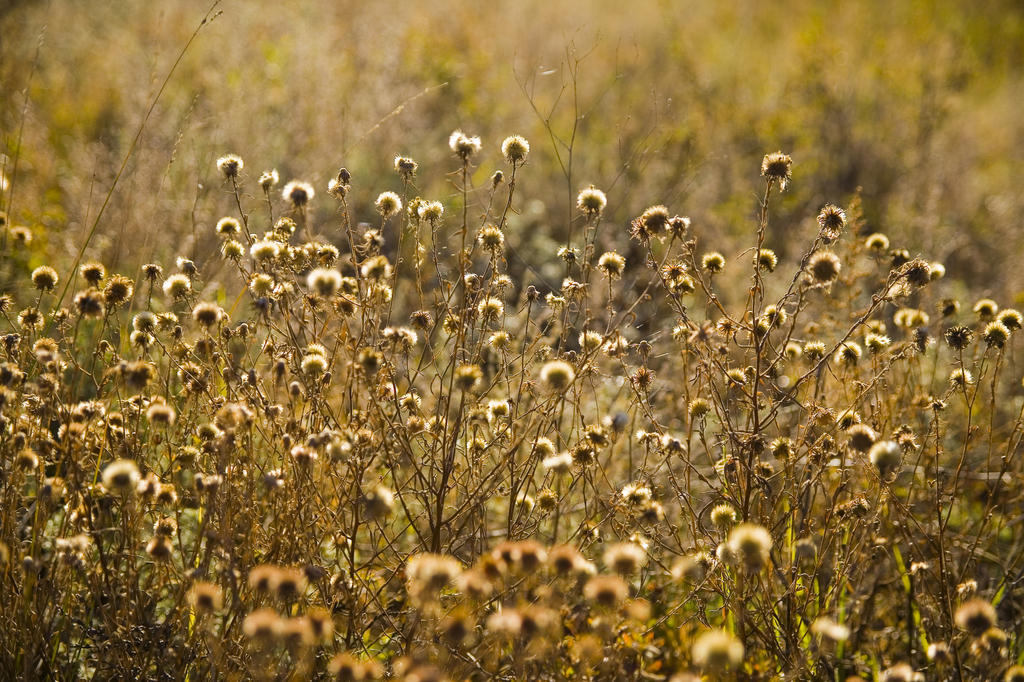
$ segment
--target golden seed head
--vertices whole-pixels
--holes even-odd
[[[1011,332],[1002,322],[996,321],[991,321],[985,328],[982,334],[982,338],[988,347],[1002,348],[1009,339]]]
[[[648,562],[645,550],[639,545],[632,543],[617,543],[610,546],[606,551],[603,558],[605,565],[618,574],[625,576],[635,573]]]
[[[104,469],[102,476],[103,487],[112,492],[124,493],[134,491],[138,484],[140,476],[137,466],[133,460],[121,459],[113,462]]]
[[[497,226],[489,224],[482,228],[478,234],[477,239],[478,244],[491,256],[498,256],[503,252],[505,240],[504,233]]]
[[[732,528],[735,524],[737,520],[737,515],[736,511],[731,505],[722,503],[711,510],[710,517],[711,521],[714,526],[721,530],[726,530]]]
[[[266,263],[278,257],[281,251],[281,246],[278,242],[269,240],[262,240],[254,243],[250,249],[250,254],[257,263]]]
[[[862,350],[859,344],[849,341],[841,344],[836,351],[833,361],[837,364],[850,367],[856,365],[862,355]]]
[[[197,582],[190,591],[188,597],[189,604],[196,613],[201,616],[207,614],[213,613],[220,610],[223,604],[223,597],[221,588],[213,583],[205,582]]]
[[[264,192],[269,193],[269,190],[278,184],[279,180],[279,175],[276,169],[263,172],[259,177],[258,182]]]
[[[482,370],[478,365],[472,364],[462,364],[455,369],[454,383],[458,389],[468,392],[473,392],[478,388],[482,380],[483,376]]]
[[[761,175],[770,183],[778,183],[781,190],[785,190],[792,177],[792,161],[791,157],[780,152],[767,154],[763,159],[761,167]]]
[[[59,280],[57,272],[52,268],[48,266],[42,266],[32,271],[31,279],[36,289],[40,291],[52,292],[56,286]]]
[[[610,279],[619,279],[623,274],[626,262],[624,257],[613,251],[604,253],[599,259],[598,264],[598,268]]]
[[[601,215],[607,204],[607,198],[604,192],[603,192],[592,185],[582,190],[577,197],[577,206],[588,218]]]
[[[228,154],[219,158],[217,162],[217,166],[221,173],[227,178],[237,178],[244,167],[244,162],[240,157],[234,154]]]
[[[391,279],[392,270],[391,265],[387,258],[382,255],[378,255],[364,261],[361,267],[361,274],[366,279],[377,282]]]
[[[841,271],[841,263],[839,257],[833,252],[825,250],[816,252],[808,261],[808,270],[814,282],[820,284],[826,284],[835,281],[838,277]]]
[[[630,231],[631,237],[638,240],[642,245],[647,245],[653,237],[659,236],[668,229],[670,221],[668,210],[664,205],[657,205],[647,209],[637,218],[632,221]]]
[[[92,287],[83,291],[77,292],[74,298],[74,307],[80,316],[87,318],[98,318],[103,316],[106,311],[105,304],[102,293]]]
[[[224,311],[216,304],[209,302],[203,302],[196,305],[192,314],[194,320],[202,326],[208,329],[220,323],[224,315]]]
[[[817,220],[822,238],[829,241],[837,239],[843,229],[846,225],[846,216],[844,211],[840,208],[834,205],[828,204],[819,213]]]
[[[716,670],[723,670],[736,667],[742,663],[745,651],[742,643],[727,632],[719,630],[711,630],[700,635],[695,641],[691,650],[694,664],[703,669]]]
[[[399,196],[395,192],[386,191],[379,195],[375,203],[375,207],[385,221],[386,220],[402,211],[402,202]]]
[[[981,637],[987,631],[995,626],[997,622],[996,612],[991,603],[979,598],[973,598],[963,603],[956,613],[955,618],[956,625],[974,637]]]
[[[869,460],[879,469],[880,473],[884,476],[901,466],[903,455],[902,450],[897,442],[890,440],[875,442],[868,451]]]
[[[705,416],[711,411],[711,407],[709,401],[703,398],[695,398],[690,401],[688,408],[692,419],[698,419]]]
[[[480,151],[482,146],[480,138],[475,136],[468,136],[464,134],[459,130],[455,130],[449,137],[449,146],[453,153],[461,159],[465,163],[474,155]]]
[[[312,185],[308,183],[296,180],[292,180],[285,185],[282,190],[282,194],[285,199],[294,209],[299,210],[303,209],[315,196],[315,191]]]
[[[750,572],[758,572],[768,563],[773,542],[770,534],[765,528],[759,525],[748,523],[742,523],[730,532],[728,542],[730,548]]]
[[[166,296],[176,302],[185,298],[192,290],[191,280],[185,274],[176,274],[170,276],[164,281],[163,290]]]
[[[526,160],[530,151],[530,146],[526,139],[516,134],[505,139],[501,146],[502,153],[507,163],[514,166],[521,166]]]
[[[555,360],[544,365],[540,373],[540,378],[542,383],[546,389],[552,392],[563,392],[572,384],[575,379],[575,371],[572,366],[565,362],[560,360]]]
[[[965,326],[955,326],[946,330],[944,334],[945,339],[950,348],[955,351],[963,350],[972,340],[974,333],[971,329]]]
[[[609,608],[614,608],[628,597],[629,591],[628,586],[624,580],[618,576],[602,575],[589,579],[584,587],[584,596],[602,606]]]
[[[721,253],[715,252],[711,252],[704,255],[701,262],[703,269],[709,274],[713,275],[721,273],[725,266],[725,258]]]
[[[398,155],[394,161],[394,168],[400,175],[405,182],[409,182],[415,177],[418,167],[417,163],[413,159]]]

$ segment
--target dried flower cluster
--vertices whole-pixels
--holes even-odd
[[[516,176],[530,171],[530,143],[515,135],[493,148],[457,130],[449,139],[452,177],[463,183],[454,197],[415,197],[413,181],[430,170],[397,155],[392,188],[357,206],[352,175],[343,168],[323,189],[267,171],[254,180],[239,155],[216,161],[236,213],[214,221],[222,260],[146,264],[134,280],[115,263],[22,269],[0,300],[5,328],[0,339],[0,622],[2,677],[338,679],[551,679],[839,679],[880,669],[885,680],[922,676],[1019,680],[1022,523],[1006,509],[1019,503],[1023,430],[1014,351],[1023,316],[988,299],[960,307],[940,280],[945,268],[892,248],[884,234],[865,235],[858,202],[822,208],[796,261],[776,254],[769,216],[772,191],[796,181],[790,156],[770,153],[761,164],[765,192],[752,257],[704,249],[702,228],[660,203],[612,224],[609,197],[591,184],[573,201],[584,240],[552,252],[557,281],[512,272],[506,259],[517,204]],[[474,189],[467,180],[474,168],[492,161],[508,166],[509,180]],[[330,205],[334,222],[324,225],[320,205]]]

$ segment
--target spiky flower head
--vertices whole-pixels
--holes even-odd
[[[38,308],[33,307],[24,309],[19,313],[18,317],[19,325],[26,331],[34,331],[41,327],[44,319],[42,314]],[[4,339],[5,341],[14,340],[16,343],[16,337],[9,336]]]
[[[269,193],[270,189],[277,185],[279,182],[279,175],[276,169],[263,172],[257,181],[265,193]]]
[[[415,310],[410,315],[410,324],[414,329],[425,330],[429,329],[433,324],[433,317],[429,311],[425,310]]]
[[[501,146],[502,153],[507,163],[514,166],[521,166],[526,160],[530,151],[530,145],[526,139],[518,135],[513,135],[505,139]]]
[[[788,316],[784,309],[772,305],[764,307],[764,318],[772,329],[777,329],[784,325],[788,317]]]
[[[418,164],[413,159],[399,155],[395,157],[394,164],[395,169],[400,175],[404,182],[410,182],[415,176],[418,168]]]
[[[824,206],[817,217],[817,221],[819,225],[819,234],[827,243],[833,241],[838,238],[842,230],[846,225],[846,216],[844,211],[840,208],[831,204]]]
[[[408,589],[411,596],[421,600],[435,598],[442,590],[450,585],[458,578],[462,571],[462,565],[453,557],[434,554],[416,554],[409,558],[405,570],[408,582]]]
[[[688,407],[691,418],[696,419],[702,418],[710,412],[711,406],[708,400],[703,398],[694,398],[689,403]]]
[[[834,363],[846,366],[851,366],[856,365],[862,355],[862,350],[859,344],[849,341],[841,344],[837,350],[833,359]]]
[[[106,277],[106,270],[104,265],[98,262],[90,261],[80,266],[79,273],[89,286],[96,287]]]
[[[240,157],[234,154],[228,154],[219,158],[217,162],[217,166],[221,173],[227,178],[232,179],[237,178],[244,167],[244,162]]]
[[[492,224],[488,224],[483,227],[478,234],[477,241],[483,250],[493,257],[500,256],[504,248],[505,239],[504,234],[500,228]]]
[[[632,238],[637,239],[641,244],[646,245],[650,242],[651,238],[661,235],[668,228],[670,219],[666,206],[658,205],[647,209],[637,218],[632,221],[630,232]]]
[[[758,254],[757,265],[758,269],[770,272],[774,272],[778,263],[778,258],[775,252],[770,249],[761,249]]]
[[[365,260],[361,267],[361,273],[364,278],[376,282],[389,280],[392,273],[392,269],[390,263],[386,257],[381,255]]]
[[[827,284],[832,282],[837,279],[841,271],[841,263],[839,257],[831,251],[824,250],[816,252],[812,255],[808,262],[807,268],[814,282],[820,284]]]
[[[977,638],[983,635],[997,623],[997,617],[995,609],[989,602],[979,598],[973,598],[963,603],[955,614],[955,621],[957,626]]]
[[[212,302],[204,302],[196,305],[193,311],[193,319],[202,326],[209,328],[220,323],[225,315],[224,310]]]
[[[737,520],[737,514],[735,508],[728,504],[723,503],[716,506],[710,513],[710,518],[713,525],[720,530],[726,530],[733,527]]]
[[[134,461],[126,459],[119,459],[108,465],[102,473],[102,481],[104,488],[112,492],[124,493],[134,491],[138,485],[140,476],[137,466]]]
[[[462,364],[455,369],[454,383],[458,389],[468,392],[474,392],[479,386],[482,380],[483,376],[481,368],[475,364]]]
[[[1024,317],[1018,310],[1007,308],[998,313],[996,320],[1004,325],[1011,333],[1021,329],[1024,324]]]
[[[714,275],[719,274],[724,270],[725,264],[725,258],[720,252],[710,252],[703,255],[701,263],[702,267],[708,274]]]
[[[911,330],[921,326],[926,326],[930,320],[930,316],[922,310],[911,308],[900,308],[894,314],[893,321],[896,326],[907,330]]]
[[[157,316],[153,313],[149,311],[143,311],[134,316],[132,322],[132,326],[135,331],[148,332],[155,330],[157,323]]]
[[[312,200],[315,195],[314,187],[309,183],[297,180],[292,180],[285,185],[282,190],[282,194],[286,201],[291,205],[293,209],[301,210]]]
[[[762,526],[749,523],[743,523],[736,527],[730,532],[728,542],[729,546],[747,569],[751,572],[758,572],[768,563],[773,542],[770,533]]]
[[[108,281],[102,292],[104,301],[108,306],[115,307],[121,306],[128,302],[132,297],[134,293],[134,281],[122,275],[114,275]]]
[[[433,226],[436,226],[440,221],[444,212],[444,206],[438,201],[423,201],[417,210],[418,216],[421,220],[425,220]]]
[[[860,452],[868,452],[875,443],[877,439],[877,435],[871,427],[865,424],[855,424],[847,429],[847,435],[849,439],[849,443],[852,448]]]
[[[399,196],[393,192],[388,191],[380,194],[375,203],[376,208],[384,220],[386,220],[400,212],[402,208],[402,202]]]
[[[561,454],[546,456],[542,461],[542,466],[546,469],[558,474],[564,474],[569,472],[573,463],[573,458],[571,453],[566,452]]]
[[[944,336],[947,344],[953,351],[959,351],[965,348],[972,340],[974,333],[971,329],[965,326],[954,326],[945,331]]]
[[[242,228],[241,223],[236,219],[232,217],[224,217],[219,220],[216,226],[216,231],[218,235],[225,236],[233,236],[239,234]]]
[[[1003,348],[1010,337],[1011,332],[1002,322],[996,321],[991,321],[985,328],[982,334],[982,338],[988,347]]]
[[[222,591],[220,587],[212,583],[200,581],[194,584],[188,595],[188,600],[190,605],[197,615],[201,616],[207,614],[213,613],[220,610],[223,604]]]
[[[305,376],[316,378],[322,376],[327,369],[329,364],[327,358],[322,353],[307,353],[303,358],[301,364],[301,370]]]
[[[623,274],[626,262],[624,257],[614,251],[605,253],[599,258],[598,267],[609,279],[619,279]]]
[[[892,341],[888,336],[882,334],[872,333],[865,334],[864,342],[866,347],[871,355],[878,355],[891,345]]]
[[[449,136],[449,146],[453,153],[461,159],[464,163],[468,163],[469,159],[474,155],[479,152],[482,146],[480,138],[475,136],[468,136],[461,132],[461,130],[456,130]]]
[[[32,273],[31,277],[33,284],[38,291],[52,292],[56,286],[59,280],[58,274],[52,267],[46,266],[42,266],[35,269]]]
[[[865,247],[878,255],[884,253],[889,250],[890,242],[886,235],[879,233],[875,233],[868,236],[865,240]]]
[[[883,477],[894,471],[901,466],[903,455],[902,450],[896,441],[888,440],[876,442],[871,448],[868,453],[869,459]]]
[[[612,609],[628,597],[628,586],[624,580],[617,576],[601,575],[587,581],[583,591],[586,598],[602,606]]]
[[[577,198],[577,206],[588,218],[592,218],[596,216],[600,216],[607,204],[607,198],[604,192],[596,188],[591,184],[580,192]]]
[[[105,312],[105,303],[102,294],[94,288],[90,288],[76,293],[74,300],[74,306],[80,316],[87,318],[98,318],[103,316]]]
[[[977,314],[980,319],[985,320],[990,319],[995,316],[999,309],[998,303],[990,299],[982,299],[977,301],[973,308],[974,313]]]
[[[691,224],[691,221],[689,217],[676,215],[669,220],[668,229],[669,232],[673,237],[681,239],[685,236],[689,229]]]
[[[260,263],[265,263],[278,257],[281,251],[281,246],[278,242],[270,240],[262,240],[254,243],[250,249],[250,253],[254,260]]]
[[[742,663],[745,650],[743,644],[729,633],[721,630],[711,630],[702,634],[695,640],[691,651],[694,664],[703,669],[718,671],[736,667]]]
[[[157,424],[169,425],[174,423],[176,415],[174,409],[170,406],[163,402],[153,402],[146,412],[147,419],[151,422]]]
[[[974,380],[972,374],[969,370],[962,368],[957,368],[952,371],[949,378],[949,382],[953,388],[961,390],[968,386],[972,385]]]
[[[791,167],[793,162],[790,156],[779,152],[766,155],[762,161],[761,170],[761,175],[770,183],[777,182],[781,190],[785,190],[792,177],[792,171]]]
[[[640,483],[630,483],[622,487],[620,493],[621,497],[631,506],[646,505],[650,503],[652,498],[652,493],[650,488]]]
[[[552,392],[560,393],[566,390],[573,382],[575,378],[575,371],[571,365],[561,360],[555,360],[545,364],[540,373],[540,378],[542,383],[546,389]]]
[[[477,306],[477,312],[481,320],[485,323],[493,322],[499,319],[504,313],[504,304],[500,299],[493,297],[484,297]]]
[[[334,269],[318,268],[311,271],[307,277],[307,285],[309,289],[326,298],[334,295],[340,288],[342,284],[342,276],[340,272]]]

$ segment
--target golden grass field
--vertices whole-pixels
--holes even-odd
[[[485,3],[253,1],[134,3],[3,1],[0,14],[0,679],[159,680],[691,680],[1024,680],[1023,373],[1020,358],[1024,192],[1024,9],[1014,2],[549,2]]]

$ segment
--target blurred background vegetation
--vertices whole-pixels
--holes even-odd
[[[245,159],[248,193],[263,169],[314,182],[321,195],[314,204],[313,223],[323,239],[341,239],[337,203],[326,198],[326,182],[344,164],[354,175],[352,204],[368,218],[378,192],[402,188],[390,162],[399,152],[419,162],[419,194],[460,210],[448,174],[457,167],[443,143],[456,127],[483,138],[486,153],[479,158],[473,182],[482,187],[503,163],[498,147],[506,134],[523,134],[534,147],[519,184],[528,200],[510,231],[509,270],[541,286],[548,275],[557,284],[554,247],[568,238],[575,195],[591,182],[609,194],[602,242],[627,253],[627,223],[649,205],[662,203],[716,237],[702,245],[733,254],[755,228],[757,165],[764,153],[781,150],[795,158],[794,183],[776,206],[767,245],[786,257],[796,237],[815,232],[814,217],[826,201],[846,206],[861,187],[865,232],[885,232],[894,246],[928,253],[973,292],[1020,304],[1024,160],[1024,5],[1011,1],[729,2],[520,0],[514,3],[225,0],[185,54],[157,105],[85,253],[131,276],[145,262],[191,257],[211,275],[219,257],[213,223],[233,211],[234,198],[214,165],[218,156],[232,151]],[[204,0],[149,3],[60,0],[0,3],[0,120],[11,223],[33,229],[33,246],[2,266],[0,285],[8,292],[27,287],[26,269],[45,263],[68,271],[165,76],[210,5]],[[405,101],[404,109],[374,128]]]

